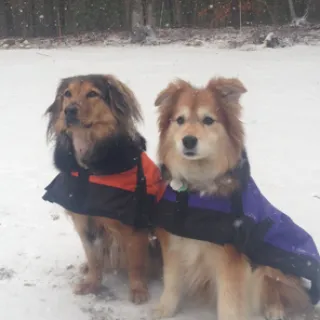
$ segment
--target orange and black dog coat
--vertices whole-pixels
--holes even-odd
[[[75,171],[69,173],[61,172],[56,177],[46,188],[46,192],[42,199],[50,202],[59,204],[67,210],[79,214],[94,216],[105,217],[118,220],[123,223],[138,228],[147,228],[151,226],[151,215],[156,211],[156,204],[163,191],[161,180],[160,171],[153,161],[149,158],[145,152],[140,153],[136,166],[129,170],[120,173],[108,175],[91,175],[88,171],[84,170]]]

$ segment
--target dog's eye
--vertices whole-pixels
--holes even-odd
[[[64,96],[68,98],[70,98],[72,95],[70,91],[68,90],[67,89],[64,93]]]
[[[100,95],[95,91],[91,91],[87,93],[87,98],[92,98],[97,97]]]
[[[183,125],[185,122],[185,121],[184,117],[180,116],[176,119],[177,124],[179,125]]]
[[[214,119],[208,116],[206,116],[205,118],[204,116],[203,123],[203,124],[207,125],[211,125],[216,121]]]

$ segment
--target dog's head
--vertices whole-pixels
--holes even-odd
[[[55,137],[62,133],[74,134],[84,132],[88,133],[92,139],[102,139],[122,130],[129,133],[134,129],[134,122],[142,120],[139,105],[132,92],[128,87],[113,76],[109,75],[86,75],[67,78],[62,80],[57,90],[55,99],[46,112],[49,116],[48,137]]]
[[[212,78],[204,88],[197,88],[182,80],[178,80],[169,84],[158,96],[154,104],[159,107],[159,128],[160,132],[159,159],[171,172],[178,168],[198,165],[199,169],[209,163],[217,174],[222,174],[236,164],[240,157],[243,146],[244,135],[242,124],[240,120],[241,108],[239,102],[240,96],[247,91],[238,79]]]

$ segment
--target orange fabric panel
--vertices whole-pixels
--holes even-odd
[[[118,188],[129,191],[134,192],[136,188],[137,176],[137,167],[134,168],[119,174],[99,176],[89,175],[89,182],[108,186]],[[165,186],[161,180],[161,176],[160,171],[153,161],[149,158],[144,151],[141,156],[142,165],[146,179],[147,189],[147,193],[156,196],[157,200],[161,198],[165,190]],[[72,172],[72,175],[77,177],[79,173],[75,172]]]
[[[146,153],[142,153],[141,160],[142,160],[142,164],[146,178],[147,182],[147,190],[148,194],[151,194],[156,196],[157,201],[159,201],[162,197],[165,191],[166,187],[161,178],[161,174],[159,169],[155,164],[148,156]]]

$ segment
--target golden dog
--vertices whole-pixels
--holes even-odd
[[[240,187],[240,181],[229,172],[239,163],[244,145],[244,128],[240,120],[241,110],[239,99],[246,90],[238,79],[213,78],[204,88],[197,88],[182,80],[178,80],[169,84],[158,96],[155,103],[159,110],[159,122],[160,140],[158,150],[160,163],[164,165],[164,177],[172,181],[182,181],[189,190],[204,196],[218,196],[227,197]],[[155,309],[154,319],[172,317],[176,312],[183,293],[199,295],[204,292],[216,298],[218,320],[247,320],[253,312],[263,313],[267,319],[282,319],[292,312],[302,313],[311,306],[309,297],[298,278],[284,274],[279,270],[263,266],[253,269],[247,257],[237,251],[233,245],[220,245],[178,236],[158,228],[157,235],[161,244],[164,262],[164,289],[159,306]]]

